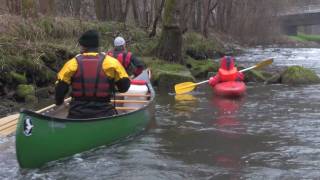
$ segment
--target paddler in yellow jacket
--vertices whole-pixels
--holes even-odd
[[[81,47],[81,54],[80,54],[66,62],[66,63],[58,74],[56,86],[56,91],[55,95],[56,105],[60,105],[62,104],[70,86],[72,87],[71,95],[72,99],[69,110],[68,118],[81,119],[103,117],[114,115],[116,112],[113,106],[110,102],[110,99],[115,88],[116,87],[119,92],[126,92],[130,86],[130,81],[126,72],[122,65],[114,58],[98,51],[99,45],[99,33],[95,30],[89,30],[82,35],[79,39],[79,43]]]

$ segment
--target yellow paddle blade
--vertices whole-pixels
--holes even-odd
[[[196,84],[192,82],[183,82],[185,83],[176,84],[174,88],[175,88],[175,93],[178,94],[183,94],[191,91],[195,88]]]
[[[256,67],[253,69],[257,69],[262,68],[269,65],[273,63],[273,58],[269,58],[271,59],[267,59],[260,62],[255,65]]]

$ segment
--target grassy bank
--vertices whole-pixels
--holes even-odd
[[[289,35],[290,39],[298,41],[303,41],[303,42],[307,41],[311,41],[318,42],[320,43],[320,35],[309,35],[300,33],[296,36],[290,36]]]
[[[140,29],[136,27],[115,22],[82,21],[70,18],[49,18],[25,19],[17,16],[5,15],[0,15],[0,69],[0,96],[4,99],[25,102],[30,100],[34,101],[36,97],[50,97],[53,93],[52,87],[56,78],[56,73],[66,61],[77,54],[80,49],[77,43],[79,36],[88,29],[97,29],[101,35],[101,51],[106,51],[112,48],[112,42],[115,37],[119,35],[123,36],[127,41],[128,49],[141,58],[154,72],[153,81],[155,85],[160,84],[164,84],[170,81],[167,87],[178,81],[188,80],[203,76],[210,68],[210,62],[202,59],[212,58],[223,51],[225,51],[220,43],[213,39],[207,39],[196,33],[185,33],[183,39],[183,55],[189,68],[184,65],[169,63],[159,59],[155,58],[151,52],[156,45],[159,37],[149,38],[148,33],[145,29]],[[21,96],[27,94],[28,98]],[[201,61],[195,60],[196,59],[201,59]],[[35,91],[28,91],[31,89]]]

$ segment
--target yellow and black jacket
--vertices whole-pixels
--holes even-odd
[[[67,94],[69,86],[72,86],[72,91],[71,95],[75,100],[98,101],[100,100],[106,102],[110,101],[110,94],[116,85],[118,91],[122,92],[126,92],[130,86],[130,81],[126,72],[122,65],[117,60],[110,56],[101,53],[91,52],[80,54],[66,62],[66,63],[63,67],[58,74],[56,86],[56,104],[59,105],[63,103],[64,96]]]

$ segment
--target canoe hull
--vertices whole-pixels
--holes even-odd
[[[99,146],[111,144],[121,139],[138,133],[145,129],[150,118],[150,114],[147,109],[135,112],[134,112],[129,115],[121,116],[114,118],[98,119],[90,121],[60,121],[56,119],[46,119],[42,116],[29,111],[21,112],[16,134],[16,149],[17,157],[20,167],[25,168],[35,168],[41,166],[47,162],[55,160],[94,148]],[[27,120],[33,125],[31,133],[27,133],[26,124]]]
[[[125,113],[110,117],[106,117],[87,119],[66,119],[52,116],[48,114],[40,114],[32,111],[24,110],[20,112],[20,116],[18,121],[16,133],[16,154],[19,165],[23,168],[37,168],[48,162],[56,160],[89,150],[100,146],[113,144],[124,138],[134,135],[146,129],[149,122],[153,118],[154,104],[153,102],[155,94],[146,72],[143,72],[139,77],[147,80],[150,97],[148,102],[141,107],[130,112]]]
[[[227,81],[229,82],[224,82],[220,83],[215,86],[214,86],[213,90],[215,94],[219,96],[232,97],[239,97],[244,95],[246,91],[246,87],[245,83],[238,81]]]

